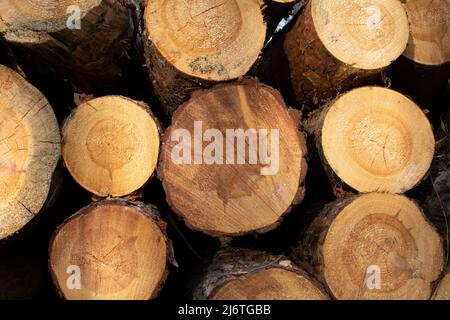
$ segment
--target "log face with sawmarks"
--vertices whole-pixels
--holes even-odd
[[[53,175],[60,158],[60,137],[58,124],[52,109],[47,100],[40,92],[19,75],[10,69],[0,65],[0,239],[7,237],[21,229],[26,224],[37,214],[42,210],[47,200],[51,196]]]
[[[402,54],[407,44],[409,35],[409,29],[406,13],[398,0],[378,0],[364,1],[354,0],[342,2],[331,0],[311,0],[306,7],[291,31],[287,34],[284,47],[289,61],[292,85],[298,102],[316,104],[335,95],[340,92],[371,81],[377,77],[382,69],[389,65]]]
[[[227,248],[219,252],[214,259],[194,292],[194,298],[200,300],[208,299],[213,300],[327,300],[328,296],[323,289],[322,285],[301,269],[297,267],[289,260],[282,256],[274,256],[263,252],[241,249]]]
[[[313,137],[320,157],[337,195],[348,186],[360,192],[371,192],[375,191],[395,193],[404,193],[418,184],[428,172],[433,158],[435,143],[431,125],[419,107],[411,100],[399,93],[392,90],[379,87],[362,87],[351,91],[339,97],[322,108],[312,113],[306,123],[306,129]]]
[[[401,195],[371,193],[340,200],[326,206],[309,228],[295,257],[301,263],[308,263],[312,268],[312,272],[325,284],[336,299],[429,299],[432,292],[432,283],[436,281],[443,269],[444,253],[441,239],[435,229],[425,218],[420,208],[412,201]]]
[[[156,0],[147,2],[144,17],[145,43],[146,53],[150,76],[155,91],[165,109],[171,114],[182,102],[188,99],[190,93],[194,90],[217,82],[235,79],[245,75],[258,58],[263,45],[266,34],[266,30],[259,1],[253,0],[233,0],[223,2],[219,0],[200,0],[187,2],[171,0],[167,1]]]
[[[163,183],[168,203],[186,222],[191,228],[216,236],[227,236],[240,235],[253,232],[264,232],[275,228],[284,214],[290,211],[292,205],[298,203],[303,199],[304,191],[303,183],[306,172],[306,149],[304,139],[298,128],[299,122],[299,114],[287,109],[280,94],[275,90],[252,79],[246,79],[241,82],[216,86],[213,89],[195,92],[190,100],[181,106],[174,115],[171,126],[165,134],[158,174]],[[236,135],[236,129],[242,132],[239,139]]]
[[[49,247],[49,265],[53,279],[61,295],[67,299],[85,299],[89,300],[118,299],[144,300],[156,297],[164,282],[168,273],[167,262],[171,257],[171,249],[170,244],[165,234],[165,224],[160,220],[158,211],[153,207],[121,200],[107,200],[84,208],[63,223],[54,234]],[[71,278],[79,276],[79,285],[76,278]]]
[[[159,124],[145,104],[120,96],[107,96],[88,101],[77,107],[67,119],[63,128],[63,157],[66,167],[77,182],[87,190],[99,196],[122,196],[127,195],[142,187],[153,174],[156,168],[160,145]]]

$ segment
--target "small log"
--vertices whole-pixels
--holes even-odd
[[[53,69],[60,76],[70,81],[78,92],[89,92],[106,88],[118,83],[121,79],[129,60],[129,52],[133,44],[133,28],[128,10],[119,0],[50,0],[28,1],[2,0],[0,7],[0,31],[7,41],[19,49],[39,59],[34,62],[39,65],[44,61],[47,69]]]
[[[165,234],[165,224],[160,220],[158,211],[155,207],[114,199],[96,203],[84,208],[64,222],[56,231],[51,240],[49,250],[49,266],[54,283],[62,297],[69,300],[117,300],[127,299],[140,300],[155,298],[163,285],[168,273],[168,261],[171,257],[171,245]]]
[[[284,46],[289,61],[292,86],[297,99],[299,103],[312,103],[316,104],[333,97],[338,93],[370,82],[379,77],[381,70],[388,66],[402,54],[408,42],[409,28],[406,14],[399,0],[378,0],[364,1],[354,0],[342,2],[333,0],[310,0],[307,6],[292,29],[287,35]]]
[[[236,79],[246,74],[257,60],[263,47],[266,31],[260,4],[258,0],[236,0],[224,2],[217,0],[202,0],[189,2],[153,0],[147,2],[144,15],[144,44],[150,77],[155,91],[161,102],[164,109],[170,114],[183,102],[189,98],[190,93],[197,89],[210,86],[218,82]]]
[[[218,253],[204,275],[194,292],[194,299],[201,300],[312,300],[325,300],[329,299],[321,284],[304,271],[296,266],[284,256],[274,256],[263,252],[229,248]]]
[[[307,168],[305,158],[306,150],[304,138],[299,129],[299,113],[287,109],[281,96],[277,91],[252,79],[245,79],[237,83],[219,85],[209,90],[196,91],[190,100],[181,106],[174,114],[172,124],[164,136],[158,174],[166,193],[167,201],[174,211],[193,229],[215,236],[235,236],[256,232],[260,233],[268,231],[276,227],[282,218],[292,207],[303,199],[304,193],[303,183]]]
[[[315,149],[319,156],[334,190],[335,195],[339,197],[355,190],[361,192],[376,192],[403,193],[415,187],[426,175],[429,169],[433,158],[435,142],[431,126],[421,109],[411,100],[399,93],[392,90],[379,87],[361,87],[340,96],[320,109],[313,112],[305,123],[305,128],[312,138]]]
[[[55,191],[54,174],[61,155],[59,127],[53,111],[47,100],[40,91],[39,91],[13,70],[0,65],[0,239],[10,236],[21,229],[41,211],[45,210]]]
[[[122,196],[130,194],[143,186],[152,176],[156,168],[160,144],[160,130],[158,122],[149,109],[145,104],[120,96],[106,96],[85,102],[76,108],[66,121],[63,128],[63,157],[65,165],[73,177],[82,187],[98,196],[104,197],[111,196]]]
[[[432,283],[437,280],[444,267],[444,252],[441,239],[434,226],[427,221],[422,211],[415,203],[404,196],[378,193],[371,193],[339,200],[326,206],[309,227],[299,248],[294,255],[294,260],[301,265],[309,266],[311,271],[328,289],[336,299],[429,299],[432,292]]]

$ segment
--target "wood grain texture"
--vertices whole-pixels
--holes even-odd
[[[45,206],[47,200],[51,197],[53,176],[61,155],[59,127],[52,109],[47,100],[41,93],[13,70],[0,65],[0,239],[7,237],[18,231],[41,211]]]
[[[404,196],[378,193],[370,193],[339,200],[326,206],[309,227],[299,248],[294,255],[294,260],[311,272],[322,282],[336,299],[389,299],[429,299],[432,293],[433,282],[437,280],[444,267],[444,252],[441,239],[433,226],[425,218],[422,211],[415,203]],[[369,277],[374,274],[369,272],[371,266],[379,267],[379,287],[369,287]]]
[[[219,251],[209,266],[204,276],[194,292],[194,298],[198,300],[210,299],[215,300],[327,300],[328,296],[321,285],[311,276],[296,266],[284,256],[274,256],[264,252],[234,248],[227,248]]]
[[[306,150],[304,138],[299,129],[299,114],[287,109],[280,94],[275,90],[252,79],[247,79],[237,83],[220,85],[208,90],[195,92],[190,100],[184,104],[175,112],[172,122],[163,139],[163,146],[158,172],[166,193],[167,201],[174,211],[183,218],[189,227],[216,236],[227,236],[240,235],[253,232],[265,232],[274,228],[278,225],[282,216],[303,199],[304,193],[303,183],[307,168],[305,158]],[[203,130],[216,129],[223,135],[223,157],[229,145],[236,156],[246,160],[240,164],[236,161],[229,161],[195,164],[176,164],[173,160],[172,154],[178,151],[180,140],[173,134],[185,129],[193,137],[195,122],[202,122]],[[244,132],[266,130],[267,142],[273,145],[279,159],[277,171],[270,175],[261,174],[268,166],[261,162],[261,157],[252,165],[249,160],[250,154],[264,152],[259,143],[254,149],[247,147],[250,140],[246,140],[245,150],[237,150],[238,142],[234,145],[227,144],[238,140],[226,135],[227,130],[237,130],[238,128]],[[278,131],[279,135],[278,142],[268,133]],[[208,143],[199,141],[200,145],[206,148]],[[207,153],[199,151],[200,157]],[[259,142],[264,141],[259,135]],[[197,151],[191,149],[194,155]]]
[[[256,61],[264,44],[266,30],[260,4],[257,0],[235,0],[223,2],[216,0],[204,0],[192,2],[166,1],[147,1],[144,17],[144,38],[149,75],[156,93],[167,112],[171,113],[183,102],[188,99],[191,92],[197,89],[210,86],[214,83],[236,79],[245,75]]]
[[[389,65],[402,54],[407,44],[409,33],[409,28],[406,14],[399,1],[395,0],[347,1],[343,4],[339,1],[329,0],[311,0],[297,21],[294,27],[287,34],[284,46],[289,61],[292,85],[294,92],[299,103],[312,103],[316,104],[333,97],[339,92],[371,82],[379,76],[381,70]]]
[[[156,168],[160,145],[160,127],[158,122],[151,112],[147,105],[121,96],[107,96],[88,101],[76,108],[66,121],[63,128],[63,157],[66,167],[77,182],[87,190],[99,196],[122,196],[130,194],[143,186],[152,176]]]
[[[119,83],[126,71],[129,59],[129,53],[133,45],[133,27],[130,21],[128,9],[119,0],[26,0],[22,1],[12,0],[4,0],[0,5],[0,31],[8,42],[28,54],[35,63],[45,63],[45,68],[56,72],[60,76],[70,81],[78,92],[90,92],[94,90],[103,90]],[[79,10],[80,16],[80,28],[68,28],[68,23],[76,17],[70,7]]]
[[[426,175],[433,159],[435,143],[431,125],[419,107],[411,100],[399,93],[392,90],[379,87],[360,87],[340,96],[336,99],[310,115],[305,125],[307,131],[313,136],[316,149],[334,189],[336,195],[345,195],[346,191],[403,193],[415,187]]]
[[[54,282],[60,293],[65,299],[108,300],[141,300],[155,298],[162,286],[168,274],[167,263],[172,257],[171,245],[165,234],[165,224],[160,220],[158,211],[155,207],[138,203],[133,203],[118,199],[114,199],[96,203],[84,208],[68,219],[56,230],[50,243],[49,252],[49,266]],[[79,289],[75,289],[67,287],[67,280],[71,274],[67,272],[69,266],[79,266],[81,285]]]

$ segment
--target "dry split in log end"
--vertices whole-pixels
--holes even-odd
[[[165,134],[158,174],[163,183],[169,205],[194,229],[216,236],[235,236],[255,232],[265,232],[276,227],[285,213],[289,212],[292,205],[298,203],[303,199],[304,191],[303,181],[307,170],[305,158],[306,149],[304,139],[298,128],[299,114],[287,109],[280,94],[275,90],[252,79],[246,79],[238,83],[218,85],[212,89],[195,92],[190,100],[176,111],[172,120],[172,125]]]
[[[324,300],[329,299],[322,286],[311,276],[296,266],[289,260],[282,256],[273,256],[263,252],[229,248],[218,253],[211,264],[194,292],[194,298],[200,300],[208,299],[213,300]]]
[[[372,193],[340,200],[326,206],[307,231],[298,252],[301,262],[307,262],[312,266],[313,274],[326,285],[336,299],[430,299],[433,282],[437,280],[442,271],[444,262],[444,252],[441,239],[435,229],[425,218],[420,208],[413,202],[404,196],[378,193]]]
[[[40,64],[42,60],[46,62],[46,69],[53,69],[61,76],[68,79],[75,87],[77,91],[89,92],[95,89],[102,89],[113,85],[119,82],[129,60],[128,53],[132,45],[132,28],[130,22],[128,10],[120,1],[82,0],[2,0],[0,4],[0,31],[7,41],[30,54],[31,58],[38,57],[34,64]]]
[[[19,75],[10,69],[0,65],[0,239],[7,237],[18,231],[41,211],[52,194],[53,175],[61,155],[59,127],[53,111],[46,98],[35,88]]]
[[[312,135],[321,160],[334,189],[335,194],[339,196],[348,186],[360,192],[378,192],[404,193],[418,184],[428,172],[433,158],[435,143],[431,125],[419,107],[409,99],[401,94],[392,90],[378,87],[362,87],[351,91],[339,97],[322,108],[312,113],[306,123],[306,129]]]
[[[263,47],[266,34],[266,29],[259,1],[255,0],[233,0],[224,2],[219,0],[203,0],[191,2],[171,0],[167,1],[156,0],[147,2],[144,17],[145,40],[146,56],[154,89],[165,109],[171,114],[182,102],[188,99],[191,92],[208,84],[235,79],[245,75],[256,61]]]
[[[77,182],[87,190],[99,196],[123,196],[132,193],[144,185],[153,174],[156,168],[160,143],[159,124],[145,104],[120,96],[108,96],[88,101],[77,107],[67,119],[63,128],[63,157],[66,167]]]
[[[352,0],[343,2],[332,0],[311,0],[301,15],[293,28],[287,35],[285,42],[285,51],[288,57],[290,67],[292,86],[298,102],[309,102],[318,103],[325,99],[333,97],[338,93],[363,84],[378,76],[381,70],[389,65],[400,56],[406,47],[409,35],[409,28],[406,14],[399,0],[374,0],[366,1]]]
[[[156,297],[166,278],[168,272],[167,263],[171,256],[171,246],[165,234],[165,224],[159,220],[159,215],[156,208],[136,203],[131,203],[120,200],[107,200],[84,208],[62,224],[54,234],[50,244],[49,253],[49,266],[56,286],[63,297],[67,299],[85,300],[122,299],[144,300]]]

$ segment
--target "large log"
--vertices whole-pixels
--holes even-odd
[[[85,102],[76,108],[66,121],[63,128],[63,154],[64,164],[77,182],[87,190],[99,196],[124,196],[132,193],[144,185],[153,174],[156,168],[159,153],[160,141],[160,127],[158,122],[151,112],[147,105],[121,96],[106,96]]]
[[[190,100],[181,106],[174,114],[171,127],[166,131],[157,174],[163,183],[168,203],[176,213],[184,219],[189,227],[214,236],[234,236],[255,232],[266,232],[276,227],[284,214],[303,199],[304,193],[303,183],[307,168],[305,158],[306,149],[303,136],[299,131],[299,116],[297,112],[287,109],[281,96],[277,91],[252,79],[245,79],[237,83],[219,85],[209,90],[196,91]]]
[[[34,87],[19,75],[10,69],[0,65],[0,239],[6,238],[18,231],[41,211],[45,209],[52,196],[55,189],[54,173],[60,158],[60,140],[59,127],[53,111],[46,98]]]
[[[147,2],[144,17],[144,43],[149,73],[155,91],[167,112],[171,113],[183,102],[188,99],[191,92],[197,89],[210,86],[218,82],[236,79],[246,74],[257,59],[263,46],[266,33],[266,27],[264,23],[259,0],[235,0],[224,2],[217,0],[200,0],[185,2],[171,0],[167,1],[156,0]]]
[[[401,58],[393,64],[390,74],[392,81],[392,86],[411,97],[423,108],[434,109],[439,100],[444,97],[450,75],[450,2],[447,0],[407,0],[404,6],[407,13],[410,26],[410,38],[406,49]]]
[[[409,30],[407,18],[405,11],[398,0],[376,0],[364,1],[352,0],[343,2],[331,0],[310,0],[307,6],[292,29],[287,34],[284,47],[289,61],[292,85],[294,92],[299,103],[319,103],[323,100],[334,97],[339,92],[367,83],[379,76],[381,70],[389,65],[402,54],[408,42]]]
[[[165,225],[160,219],[156,207],[114,199],[96,203],[84,208],[64,222],[56,231],[51,240],[49,250],[49,267],[55,284],[60,294],[67,299],[92,299],[96,300],[111,299],[150,299],[156,297],[168,274],[168,262],[172,256],[171,245],[165,234]]]
[[[296,266],[284,256],[274,256],[264,252],[241,249],[228,248],[219,252],[207,269],[205,274],[194,291],[194,299],[201,300],[322,300],[329,299],[321,284],[306,272]]]
[[[305,126],[312,139],[313,144],[321,160],[336,195],[341,196],[353,191],[366,192],[374,191],[396,193],[403,193],[413,188],[425,177],[429,169],[433,158],[435,142],[431,126],[421,109],[411,100],[399,93],[392,90],[379,87],[362,87],[343,94],[320,109],[313,112],[306,121]]]
[[[326,206],[309,227],[299,248],[294,255],[294,260],[302,265],[310,266],[310,270],[329,290],[336,299],[430,299],[433,282],[437,280],[444,266],[444,252],[441,239],[433,225],[428,222],[420,209],[414,202],[403,196],[379,193],[370,193],[339,200]]]
[[[44,60],[47,69],[53,69],[59,75],[67,79],[74,85],[76,90],[82,92],[105,89],[119,82],[126,70],[130,49],[133,45],[133,32],[128,9],[118,0],[30,0],[26,1],[8,0],[3,0],[0,5],[0,32],[8,42],[39,60],[35,60],[35,64],[39,64]]]

